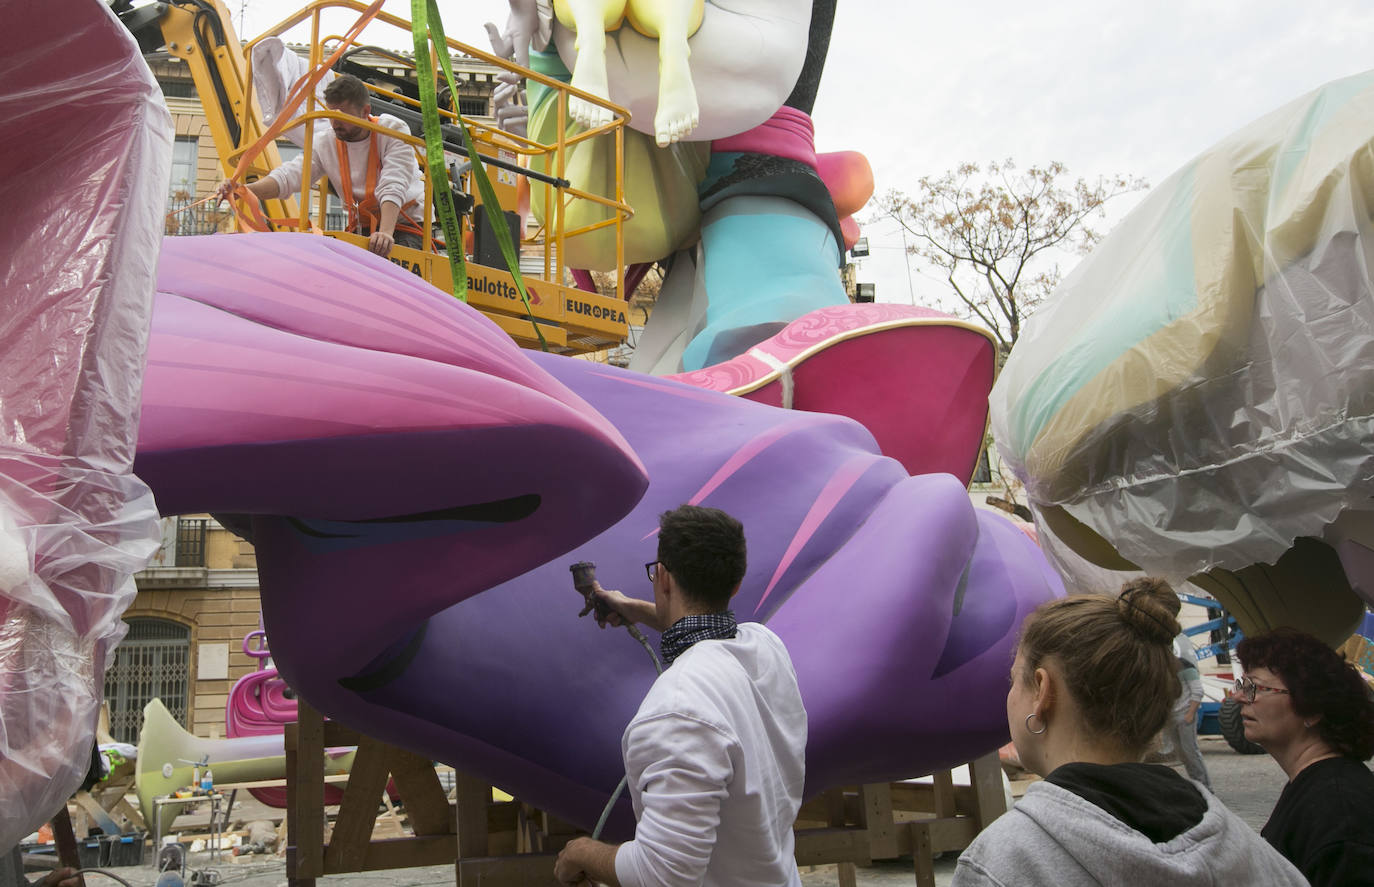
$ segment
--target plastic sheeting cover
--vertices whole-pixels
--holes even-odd
[[[56,4],[10,4],[0,44],[0,108],[5,148],[0,158],[0,197],[8,222],[0,239],[0,579],[0,848],[11,847],[58,810],[87,772],[106,665],[125,628],[119,617],[135,596],[133,575],[158,546],[157,514],[150,491],[131,474],[142,373],[170,168],[171,122],[160,92],[130,35],[99,0],[75,0]],[[53,47],[62,45],[61,64],[54,64]]]
[[[1071,275],[1028,324],[991,396],[994,438],[1039,510],[1058,506],[1105,537],[1120,553],[1149,571],[1180,578],[1209,567],[1272,562],[1300,535],[1318,535],[1346,507],[1366,507],[1374,487],[1374,281],[1374,230],[1370,230],[1374,196],[1374,71],[1331,83],[1238,131],[1160,184]]]

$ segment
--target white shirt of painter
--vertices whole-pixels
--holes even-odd
[[[792,830],[803,792],[807,722],[792,663],[780,638],[759,623],[741,623],[735,639],[698,641],[656,680],[623,735],[622,748],[637,824],[635,840],[621,845],[615,858],[616,875],[624,887],[687,885],[781,887],[800,884]]]
[[[379,134],[377,139],[380,164],[375,194],[379,204],[392,200],[404,208],[413,200],[419,205],[423,204],[424,186],[414,150],[408,143]],[[322,172],[327,175],[336,193],[342,194],[342,179],[336,146],[340,142],[329,127],[317,127],[312,147],[311,175],[317,178]],[[354,142],[344,142],[350,159],[350,180],[356,201],[365,199],[369,147],[371,138]],[[300,191],[303,166],[303,155],[286,162],[268,174],[276,181],[283,196]],[[407,135],[411,134],[405,123],[392,115],[378,115],[377,124]],[[409,210],[417,218],[414,210]]]

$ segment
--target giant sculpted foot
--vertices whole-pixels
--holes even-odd
[[[790,648],[809,715],[808,793],[838,784],[903,778],[974,757],[1005,742],[1005,673],[1021,618],[1061,589],[1033,544],[999,516],[974,514],[961,482],[943,474],[912,477],[851,419],[775,407],[590,362],[519,351],[478,314],[363,250],[306,235],[272,234],[169,241],[160,281],[137,466],[168,510],[224,509],[252,514],[266,626],[280,673],[305,699],[330,716],[478,776],[556,815],[589,827],[621,777],[620,735],[654,677],[653,665],[632,638],[579,619],[567,564],[594,560],[601,583],[644,597],[643,563],[653,557],[658,513],[687,501],[720,507],[743,520],[750,544],[750,567],[734,604],[739,617],[772,624]],[[625,800],[612,818],[612,833],[627,835],[634,816]]]
[[[655,113],[654,126],[656,144],[661,147],[683,140],[695,129],[699,122],[700,112],[689,63],[687,42],[684,38],[676,47],[661,42],[658,105]]]
[[[556,0],[554,10],[560,22],[576,34],[576,59],[572,66],[572,87],[603,99],[608,98],[610,93],[606,62],[606,29],[617,25],[626,5],[616,0]],[[568,103],[568,112],[574,121],[588,129],[607,124],[611,119],[610,111],[585,99],[571,96]]]

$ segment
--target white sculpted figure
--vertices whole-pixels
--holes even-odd
[[[688,39],[701,25],[704,9],[704,0],[554,0],[554,10],[560,24],[576,32],[577,59],[573,69],[572,86],[599,96],[610,97],[606,64],[606,32],[619,29],[626,18],[636,31],[658,41],[658,101],[654,121],[654,135],[657,144],[662,147],[681,140],[697,126],[700,115],[689,63]],[[610,123],[611,115],[607,109],[575,97],[569,101],[569,114],[579,123],[590,128]]]
[[[709,141],[744,132],[766,121],[783,105],[795,85],[805,59],[811,16],[810,0],[511,0],[511,12],[503,32],[488,26],[497,54],[527,64],[529,48],[545,49],[551,38],[564,64],[573,72],[572,85],[630,109],[630,127],[653,137],[660,146],[683,140]],[[575,99],[569,109],[573,120],[587,127],[610,120],[603,109]],[[632,27],[618,27],[622,13]]]

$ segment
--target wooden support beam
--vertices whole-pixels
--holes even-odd
[[[368,847],[376,820],[378,806],[386,787],[389,774],[388,747],[377,740],[364,737],[358,747],[324,859],[322,871],[333,872],[362,871],[367,860]]]
[[[829,826],[833,828],[843,827],[848,824],[845,807],[845,790],[841,788],[833,788],[824,792],[824,803],[826,820]]]
[[[949,770],[942,770],[932,774],[933,788],[933,807],[935,815],[942,818],[956,815],[956,810],[953,779],[953,773]]]
[[[322,740],[325,747],[333,748],[359,745],[363,737],[360,732],[335,721],[328,721],[323,724]]]
[[[891,784],[894,812],[917,812],[929,814],[938,812],[942,815],[971,815],[976,809],[976,794],[972,786],[952,784],[952,776],[947,786],[933,780],[931,783],[919,782],[904,782]],[[950,807],[951,797],[946,791],[952,792],[952,808]],[[941,774],[937,773],[933,778],[938,779]]]
[[[287,762],[288,782],[287,835],[286,867],[289,887],[314,887],[315,879],[323,875],[324,813],[324,786],[323,779],[325,736],[323,717],[303,700],[298,700],[298,722],[286,726],[284,735]]]
[[[455,861],[452,835],[413,837],[372,841],[369,846],[364,870],[370,871],[450,864]],[[329,874],[341,874],[345,872],[331,872]]]
[[[933,863],[936,852],[933,847],[929,831],[921,827],[921,823],[914,823],[910,826],[913,837],[913,846],[912,851],[914,875],[917,887],[935,887],[936,884]]]
[[[976,798],[976,809],[975,816],[979,830],[985,828],[1007,810],[1001,765],[996,752],[992,752],[977,759],[969,764],[970,779]]]
[[[890,783],[885,783],[861,785],[859,792],[859,809],[858,826],[866,830],[870,839],[869,852],[873,859],[891,859],[900,855],[898,831],[894,818]]]
[[[972,786],[955,786],[950,770],[935,773],[930,783],[906,782],[831,789],[804,805],[797,819],[804,824],[827,822],[828,828],[797,828],[794,833],[796,858],[799,865],[836,864],[840,885],[856,884],[855,866],[870,866],[873,859],[891,859],[911,852],[916,882],[921,887],[935,887],[933,858],[940,853],[965,849],[988,823],[1005,810],[1000,764],[994,752],[969,764]]]
[[[457,856],[459,860],[489,857],[488,834],[488,806],[491,795],[490,785],[480,779],[461,772],[456,772],[457,834]]]
[[[418,836],[454,834],[455,828],[452,806],[441,786],[432,762],[416,753],[392,747],[389,762],[391,774],[404,805],[413,833]],[[491,799],[490,786],[486,786],[481,802],[485,810]]]
[[[140,811],[132,806],[125,797],[120,796],[111,809],[112,814],[125,817],[134,830],[147,832],[149,830]]]
[[[934,857],[941,853],[962,850],[970,844],[980,831],[975,818],[968,816],[919,820],[907,824],[911,837],[911,849],[917,887],[935,887],[933,863]]]
[[[58,857],[62,865],[79,870],[76,879],[78,887],[85,887],[84,875],[80,874],[81,864],[79,858],[79,854],[70,816],[65,802],[52,818],[51,823],[53,835]]]
[[[867,832],[852,828],[842,827],[797,830],[795,834],[795,855],[799,865],[814,865],[850,861],[865,865],[871,864],[872,858],[869,852],[869,838]]]
[[[285,788],[289,780],[285,778],[273,779],[254,780],[228,783],[222,783],[216,780],[215,789],[222,792],[232,790],[249,790],[259,788]],[[349,778],[348,773],[337,773],[324,776],[323,780],[326,785],[332,785],[346,783]]]
[[[456,882],[459,887],[533,887],[557,887],[558,883],[553,874],[555,855],[541,855],[524,854],[515,856],[483,857],[458,860],[456,864]]]

